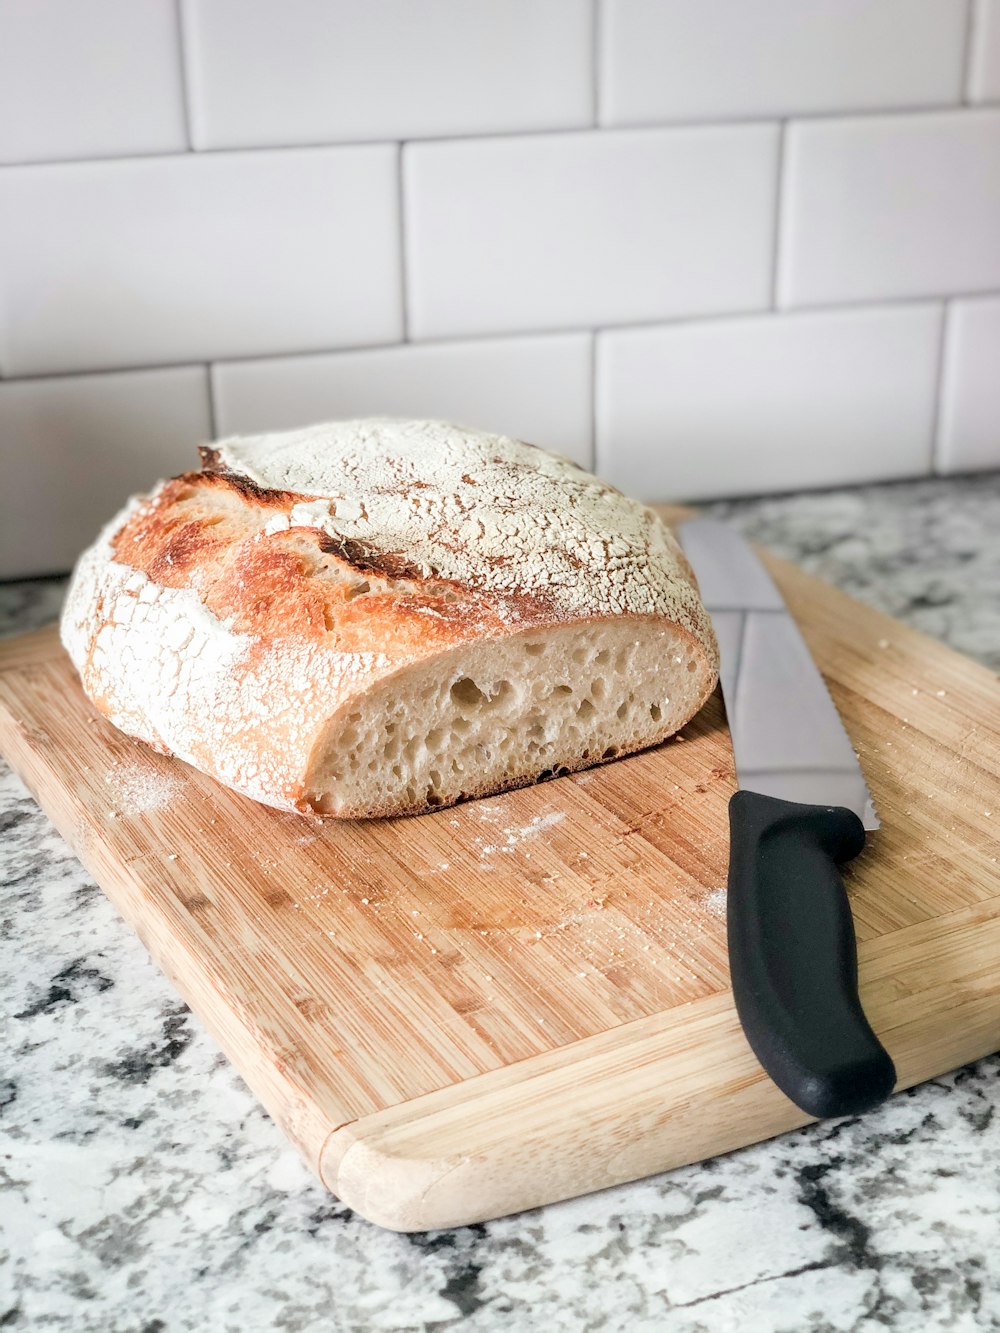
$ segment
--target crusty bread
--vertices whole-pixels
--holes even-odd
[[[282,808],[342,817],[412,814],[592,765],[660,742],[683,726],[709,696],[717,677],[717,646],[684,557],[657,515],[566,460],[517,441],[437,423],[377,419],[330,424],[281,435],[228,439],[203,452],[203,469],[165,482],[119,514],[78,562],[63,615],[62,637],[90,698],[120,729],[180,758],[252,798]]]

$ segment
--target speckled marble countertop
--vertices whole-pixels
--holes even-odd
[[[654,1330],[676,1333],[776,1330],[1000,1330],[1000,1060],[996,1057],[904,1093],[865,1118],[827,1122],[699,1166],[487,1225],[407,1238],[381,1231],[354,1216],[318,1186],[15,778],[3,767],[0,771],[3,1052],[0,1087],[0,1327],[118,1333],[254,1333],[258,1330],[545,1330]],[[858,596],[1000,670],[1000,475],[726,503],[714,507],[753,537]],[[55,580],[0,587],[0,630],[26,629],[56,615],[63,585]]]

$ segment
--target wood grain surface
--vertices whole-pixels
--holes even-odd
[[[363,1215],[388,1227],[415,1230],[479,1220],[606,1186],[763,1139],[806,1121],[761,1071],[742,1037],[728,991],[725,949],[726,806],[735,781],[723,710],[717,697],[677,738],[651,752],[522,791],[407,820],[316,823],[259,806],[114,731],[85,701],[53,627],[0,644],[0,746],[60,831],[325,1184]],[[771,557],[769,563],[825,676],[863,763],[883,823],[847,876],[857,926],[863,1002],[907,1086],[1000,1047],[1000,691],[992,673]]]

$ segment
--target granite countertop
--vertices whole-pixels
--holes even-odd
[[[1000,1058],[992,1058],[902,1094],[866,1117],[825,1122],[714,1161],[494,1223],[425,1235],[397,1236],[366,1223],[322,1190],[9,770],[0,769],[3,883],[0,976],[6,1027],[0,1083],[0,1325],[6,1328],[141,1333],[332,1330],[654,1330],[677,1333],[771,1330],[1000,1330]],[[907,622],[1000,670],[1000,476],[992,474],[714,505],[754,538]],[[52,579],[0,587],[0,629],[11,633],[56,615],[64,584]]]

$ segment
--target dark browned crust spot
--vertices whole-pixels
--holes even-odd
[[[295,492],[263,487],[242,474],[222,468],[218,470],[210,470],[199,474],[203,484],[223,485],[235,491],[243,497],[263,507],[284,508],[291,504],[302,502],[310,498]]]
[[[372,573],[394,580],[425,581],[429,576],[437,579],[436,573],[427,571],[417,566],[398,553],[377,551],[368,544],[356,539],[319,531],[317,537],[319,549],[325,554],[333,555],[358,572],[365,574]]]
[[[219,482],[230,487],[246,498],[272,506],[289,502],[293,503],[309,498],[290,491],[263,487],[244,475],[229,468],[222,462],[221,452],[213,446],[198,446],[203,473],[187,475],[199,475],[199,479],[203,484],[207,481],[211,484]]]

